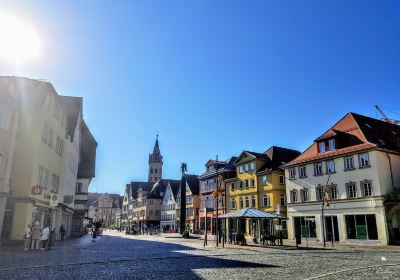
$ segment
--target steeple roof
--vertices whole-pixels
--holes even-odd
[[[158,162],[162,163],[162,158],[159,146],[158,137],[158,133],[156,136],[156,141],[153,149],[153,153],[149,155],[149,163],[154,162]]]

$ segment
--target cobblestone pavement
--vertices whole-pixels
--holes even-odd
[[[215,248],[214,242],[209,241],[209,247],[203,248],[202,240],[194,239],[189,240],[177,238],[173,236],[129,236],[113,231],[107,231],[104,236],[98,238],[93,242],[90,236],[58,242],[56,247],[49,251],[24,251],[19,247],[0,248],[0,279],[186,279],[325,279],[400,279],[400,248],[361,248],[319,249],[296,249],[291,247],[279,248],[266,248],[231,246]]]

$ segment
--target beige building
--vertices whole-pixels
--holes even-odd
[[[12,83],[13,87],[8,87],[9,95],[17,97],[15,105],[17,112],[14,116],[10,113],[7,121],[11,122],[17,115],[19,120],[15,123],[16,138],[11,135],[2,143],[8,142],[9,152],[14,145],[14,153],[8,152],[7,157],[8,186],[10,194],[5,205],[4,218],[7,226],[2,228],[2,239],[11,242],[22,240],[25,229],[28,224],[39,221],[42,226],[48,225],[58,233],[61,223],[67,230],[67,235],[70,233],[74,208],[74,198],[76,179],[78,175],[78,166],[86,162],[85,158],[81,160],[82,147],[80,143],[82,122],[82,98],[59,96],[53,86],[48,82],[16,77],[0,77],[1,83]],[[71,102],[72,107],[66,102]]]
[[[0,238],[3,228],[6,236],[10,231],[11,213],[9,207],[6,207],[8,198],[10,194],[11,177],[11,171],[15,146],[15,142],[19,119],[18,100],[18,85],[15,78],[1,77],[0,80]]]
[[[103,227],[108,228],[117,228],[121,225],[119,223],[120,219],[122,203],[123,197],[117,194],[99,193],[88,193],[88,216],[92,223],[98,222],[102,223]]]
[[[285,171],[288,203],[287,207],[289,239],[294,239],[296,235],[312,240],[321,241],[325,240],[346,243],[366,243],[379,244],[398,243],[400,239],[400,204],[399,200],[400,176],[400,126],[353,113],[349,113],[327,131],[315,140],[313,144],[297,158],[285,165]],[[322,207],[324,207],[324,217],[322,217]]]

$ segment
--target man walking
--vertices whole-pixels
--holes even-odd
[[[48,246],[49,234],[50,234],[49,227],[46,225],[42,230],[41,236],[42,248],[41,248],[42,250],[46,249],[47,244]]]

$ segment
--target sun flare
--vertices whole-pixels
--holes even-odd
[[[40,47],[40,41],[38,36],[34,29],[26,23],[11,15],[5,14],[7,13],[0,12],[0,58],[4,59],[11,63],[18,64],[25,62],[34,58],[38,56]]]

